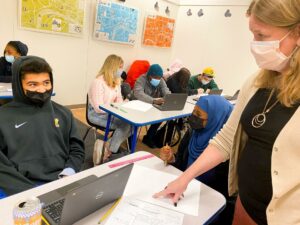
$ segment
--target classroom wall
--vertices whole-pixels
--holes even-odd
[[[135,7],[140,10],[140,16],[138,30],[138,42],[134,47],[126,45],[97,41],[92,38],[96,0],[86,0],[86,23],[83,38],[37,32],[20,29],[18,23],[18,0],[0,0],[0,49],[4,49],[6,43],[10,40],[21,40],[29,46],[29,54],[36,55],[43,57],[48,61],[53,68],[54,72],[54,86],[56,94],[54,100],[64,105],[79,104],[85,103],[86,97],[87,89],[91,81],[95,77],[106,57],[110,54],[114,53],[122,56],[125,62],[125,69],[136,59],[146,59],[153,63],[160,63],[163,67],[167,67],[172,53],[172,49],[164,49],[145,47],[141,45],[141,41],[144,19],[146,12],[155,12],[154,5],[157,0],[126,0],[126,5]],[[176,18],[177,14],[178,6],[162,0],[158,0],[160,7],[159,14],[165,15],[164,10],[168,5],[171,12],[170,16]]]
[[[200,18],[196,16],[186,17],[186,8],[191,8],[193,12],[199,8],[199,0],[191,1],[165,0],[126,0],[126,5],[140,9],[138,40],[134,47],[126,45],[97,41],[92,38],[95,8],[96,0],[86,0],[86,23],[83,38],[37,32],[20,29],[18,23],[18,0],[0,0],[0,50],[4,48],[6,43],[10,40],[20,40],[29,45],[29,54],[41,56],[45,58],[54,69],[54,86],[56,94],[54,100],[64,105],[79,104],[85,103],[86,95],[89,84],[96,75],[107,55],[114,53],[123,56],[126,70],[134,59],[146,59],[153,63],[160,63],[163,68],[167,68],[171,61],[176,58],[180,58],[193,73],[199,73],[204,66],[213,66],[217,74],[216,81],[229,94],[233,93],[245,79],[247,75],[257,70],[249,51],[249,43],[251,36],[247,29],[247,21],[245,15],[246,6],[231,6],[232,18],[225,18],[224,13],[228,6],[201,6],[206,14]],[[170,9],[170,17],[176,18],[175,36],[172,49],[165,49],[141,46],[141,40],[145,14],[149,12],[156,12],[165,16],[164,10],[168,5]],[[154,4],[158,1],[160,8],[158,12],[154,10]],[[178,6],[182,3],[188,3],[192,6]]]
[[[216,81],[220,88],[224,88],[224,93],[229,94],[233,94],[243,83],[250,75],[257,71],[257,67],[250,51],[250,42],[252,39],[252,35],[248,30],[248,19],[244,16],[248,7],[246,2],[243,6],[241,1],[235,1],[240,6],[232,6],[233,1],[227,0],[223,0],[213,1],[216,5],[207,7],[208,1],[204,1],[203,5],[195,4],[200,1],[185,0],[180,3],[188,6],[181,6],[178,12],[174,44],[173,46],[172,59],[178,58],[182,60],[185,66],[190,69],[192,74],[197,74],[201,73],[204,67],[209,66],[214,67],[216,74]],[[227,9],[230,9],[232,17],[225,17],[224,14]],[[201,8],[204,14],[202,17],[198,17],[197,13]],[[187,16],[188,9],[191,9],[193,16]]]

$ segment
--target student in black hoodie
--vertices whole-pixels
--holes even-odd
[[[4,50],[4,52],[3,57],[0,57],[0,82],[3,82],[8,83],[12,81],[12,72],[11,70],[12,64],[15,60],[21,56],[26,56],[28,52],[28,48],[26,44],[25,44],[20,41],[11,41],[9,42],[8,42]]]
[[[5,105],[0,108],[0,188],[8,195],[14,194],[34,187],[38,185],[58,179],[59,177],[71,175],[79,171],[84,159],[84,145],[81,139],[78,135],[75,122],[71,112],[68,109],[50,100],[53,87],[52,69],[44,59],[33,56],[19,57],[14,63],[12,68],[13,78],[12,84],[13,94],[13,101]]]

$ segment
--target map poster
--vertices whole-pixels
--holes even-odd
[[[165,17],[156,15],[148,15],[146,18],[144,29],[143,42],[144,45],[149,46],[162,47],[167,48],[171,47],[174,33],[175,23],[175,19]]]
[[[60,34],[78,35],[78,36],[82,35],[83,31],[85,10],[85,0],[20,0],[20,24],[22,28],[38,31],[45,32],[50,32]]]
[[[98,0],[97,3],[96,14],[94,28],[94,38],[98,40],[114,42],[132,45],[136,43],[137,36],[138,16],[139,13],[137,9],[130,7],[126,6],[123,4],[119,4],[108,1],[102,0]]]

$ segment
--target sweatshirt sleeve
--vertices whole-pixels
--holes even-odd
[[[73,115],[71,115],[71,129],[69,132],[69,156],[67,162],[66,160],[65,168],[71,168],[75,170],[75,172],[79,172],[84,161],[85,157],[84,144],[78,133],[76,124]]]
[[[215,81],[213,79],[210,83],[210,87],[208,87],[212,90],[216,90],[219,89]]]
[[[6,157],[4,153],[0,149],[0,188],[6,195],[10,195],[18,193],[35,187],[35,184],[20,173],[19,173],[10,160]]]
[[[116,103],[120,103],[123,102],[123,98],[121,93],[121,89],[120,84],[117,88],[117,96],[115,100]]]
[[[143,78],[144,77],[140,77],[135,83],[134,90],[134,94],[135,98],[139,99],[138,100],[152,104],[153,102],[153,97],[152,97],[148,95],[144,92],[145,80],[141,78]]]
[[[195,87],[192,77],[189,79],[188,86],[188,95],[194,95],[198,94],[198,89],[196,88]]]
[[[164,97],[166,94],[171,94],[171,93],[165,81],[163,80],[165,79],[161,79],[160,83],[161,87],[162,96]]]
[[[252,76],[246,81],[241,89],[240,93],[238,97],[237,102],[229,118],[222,128],[213,139],[211,139],[209,143],[217,147],[224,154],[224,158],[227,160],[229,157],[233,148],[233,144],[236,133],[240,122],[240,118],[246,105],[249,101],[249,100],[254,94],[256,90],[256,89],[252,88],[254,87],[254,82],[256,77],[256,73],[254,76]]]
[[[90,103],[94,109],[96,113],[102,113],[102,111],[98,107],[104,103],[104,88],[102,83],[101,80],[97,79],[95,79],[92,83],[90,88],[89,95]]]

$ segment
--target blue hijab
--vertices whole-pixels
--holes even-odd
[[[196,104],[198,106],[204,111],[208,114],[208,118],[207,123],[205,127],[199,131],[193,131],[192,136],[189,143],[189,159],[188,165],[192,164],[199,156],[207,146],[210,139],[213,138],[222,127],[229,117],[233,107],[224,97],[217,95],[209,95],[200,97]]]

